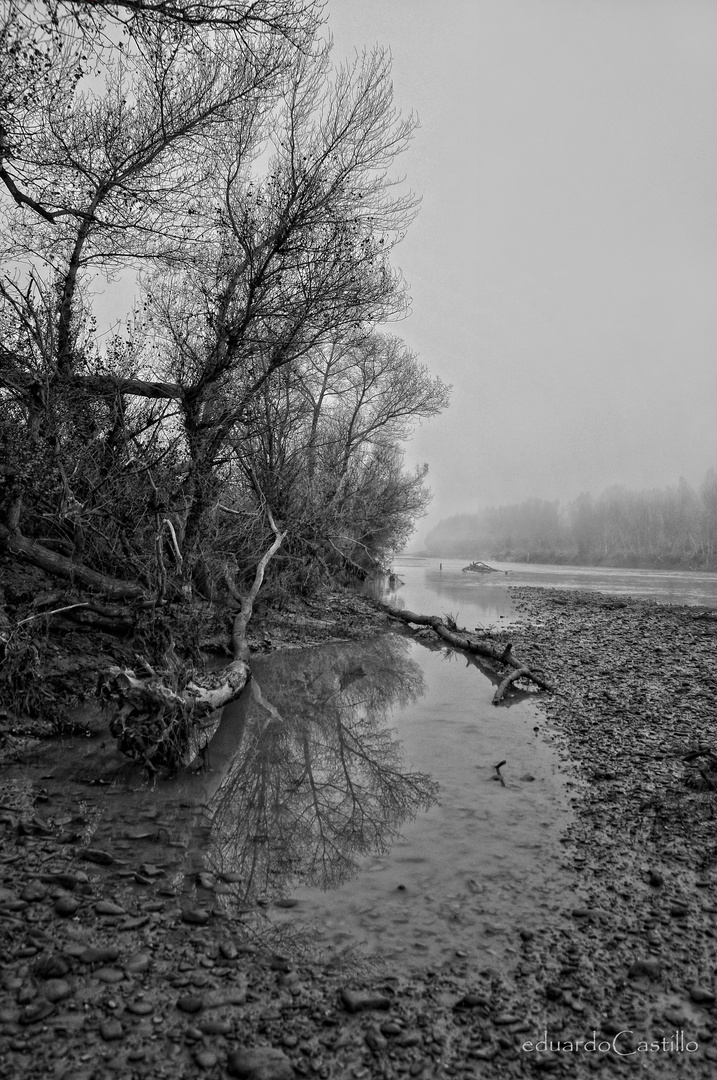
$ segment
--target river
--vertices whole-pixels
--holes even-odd
[[[17,771],[17,795],[41,783],[51,804],[69,800],[68,824],[82,830],[85,842],[114,851],[131,864],[150,866],[161,876],[165,894],[221,906],[280,950],[309,946],[336,964],[361,955],[396,972],[467,957],[481,967],[502,966],[519,948],[518,932],[544,920],[546,912],[571,904],[572,878],[563,866],[560,837],[571,816],[570,796],[576,784],[557,732],[546,723],[532,694],[495,708],[491,702],[495,680],[474,661],[425,640],[390,633],[368,641],[278,652],[253,659],[253,680],[241,699],[227,708],[208,753],[209,769],[174,781],[146,782],[133,765],[119,763],[112,742],[67,740],[61,752],[49,747]],[[717,607],[717,576],[501,564],[508,574],[463,574],[461,561],[405,557],[396,560],[395,571],[403,583],[387,599],[423,614],[452,614],[463,627],[499,628],[517,618],[508,591],[511,585],[589,588]],[[217,876],[214,892],[196,886],[200,870]],[[499,761],[504,785],[496,780]]]

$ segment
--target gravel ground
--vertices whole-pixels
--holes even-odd
[[[538,932],[514,928],[521,959],[509,970],[471,970],[460,955],[447,968],[425,970],[410,978],[370,974],[359,965],[338,971],[287,952],[278,954],[248,936],[240,914],[232,913],[232,882],[200,874],[177,889],[148,861],[134,862],[131,846],[99,846],[73,829],[75,809],[51,788],[0,779],[0,986],[0,1074],[9,1078],[193,1077],[286,1080],[295,1077],[517,1077],[534,1075],[611,1076],[639,1069],[647,1077],[712,1076],[717,1070],[715,995],[717,863],[711,747],[717,756],[715,688],[716,621],[713,613],[574,592],[527,589],[513,591],[524,621],[510,632],[516,654],[547,673],[559,692],[541,699],[574,774],[574,820],[564,839],[565,859],[574,872],[575,891]],[[370,604],[352,611],[338,600],[315,634],[318,641],[365,632],[372,626]],[[288,646],[311,632],[304,613],[265,626],[256,645]],[[32,746],[16,744],[5,762],[24,757]],[[375,613],[373,629],[386,628],[386,616]]]

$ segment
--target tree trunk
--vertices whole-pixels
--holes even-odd
[[[149,601],[146,591],[139,585],[117,579],[90,569],[68,557],[64,556],[22,536],[19,532],[0,524],[0,547],[6,548],[10,553],[27,561],[53,575],[62,577],[116,600],[131,600],[136,599]]]

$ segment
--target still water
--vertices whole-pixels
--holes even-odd
[[[244,874],[247,904],[259,900],[262,918],[285,930],[304,928],[317,939],[326,958],[360,950],[387,963],[394,969],[447,961],[461,953],[488,965],[516,950],[518,928],[530,928],[545,910],[566,903],[567,877],[561,867],[559,837],[569,815],[569,775],[562,770],[555,738],[530,696],[496,709],[491,701],[497,679],[461,655],[398,635],[385,635],[373,641],[286,652],[254,660],[252,691],[228,709],[212,749],[210,787],[201,793],[206,806],[202,836],[205,864],[216,871],[230,869]],[[423,613],[453,613],[462,625],[496,627],[514,618],[506,583],[483,588],[451,565],[404,559],[395,566],[405,585],[387,599]],[[495,765],[501,761],[505,787],[496,781]]]
[[[499,965],[518,948],[517,931],[542,921],[547,911],[571,904],[571,882],[560,861],[560,835],[570,819],[571,771],[561,757],[559,736],[545,722],[532,695],[497,708],[491,704],[495,679],[472,660],[430,643],[391,633],[372,640],[281,652],[253,660],[254,678],[241,699],[227,708],[209,750],[209,769],[180,779],[149,784],[136,768],[120,759],[111,741],[68,740],[61,754],[53,747],[18,765],[14,798],[31,800],[31,784],[42,783],[50,805],[85,836],[85,842],[117,852],[127,863],[130,890],[133,868],[150,863],[161,874],[165,892],[181,901],[220,906],[280,947],[310,940],[328,960],[361,952],[397,970],[450,961],[459,953],[487,966]],[[404,583],[388,599],[421,614],[452,614],[463,627],[501,627],[515,619],[509,585],[539,584],[655,596],[672,602],[717,605],[717,578],[702,575],[502,565],[509,575],[474,576],[461,573],[462,562],[404,557],[394,567]],[[213,893],[196,884],[201,869],[218,875]],[[499,761],[505,787],[493,779]]]

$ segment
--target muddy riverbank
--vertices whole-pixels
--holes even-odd
[[[340,967],[258,937],[233,899],[232,874],[174,873],[168,823],[131,817],[122,835],[106,836],[101,827],[101,798],[70,806],[52,776],[22,781],[24,761],[30,776],[36,743],[10,739],[2,772],[0,924],[2,939],[0,1062],[7,1076],[86,1078],[121,1076],[294,1077],[507,1077],[545,1071],[580,1077],[641,1068],[645,1076],[712,1075],[717,1060],[715,1012],[717,865],[710,746],[717,748],[714,662],[717,626],[713,613],[575,592],[527,589],[513,592],[523,620],[510,631],[516,653],[535,667],[543,667],[560,692],[543,700],[548,720],[560,732],[567,768],[573,769],[575,823],[564,838],[564,859],[575,885],[562,910],[514,931],[520,960],[504,969],[473,969],[458,952],[450,963],[408,977],[370,968],[353,956]],[[387,628],[390,620],[369,602],[335,598],[254,627],[254,645],[264,649],[339,638]],[[598,1032],[594,1050],[573,1047],[592,1038]],[[541,1047],[545,1031],[553,1050]]]

